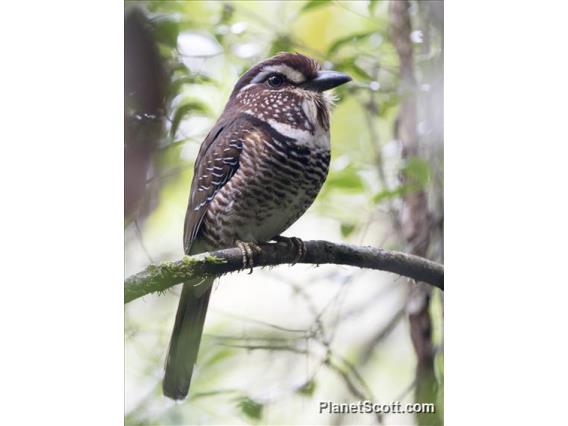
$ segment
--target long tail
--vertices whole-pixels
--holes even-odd
[[[188,393],[194,365],[196,363],[213,280],[199,284],[200,292],[188,284],[184,284],[178,308],[167,357],[163,382],[163,391],[165,396],[177,400],[184,399]]]

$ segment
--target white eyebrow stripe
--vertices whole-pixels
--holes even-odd
[[[257,83],[265,79],[268,74],[276,72],[284,75],[289,80],[295,83],[301,83],[306,80],[305,76],[300,72],[284,64],[279,65],[271,65],[263,67],[261,72],[256,76],[255,76],[251,82],[251,84]]]

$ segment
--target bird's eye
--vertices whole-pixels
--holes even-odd
[[[284,79],[281,75],[277,74],[273,74],[268,77],[267,82],[269,86],[273,88],[277,88],[281,86],[284,82]]]

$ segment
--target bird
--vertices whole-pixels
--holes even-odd
[[[253,267],[255,249],[259,250],[258,243],[283,240],[297,247],[298,259],[306,252],[302,241],[281,236],[313,203],[327,176],[330,162],[330,111],[335,98],[329,90],[351,81],[351,77],[341,72],[323,69],[317,60],[299,53],[282,52],[253,66],[238,79],[222,113],[202,143],[196,158],[184,226],[183,240],[184,252],[189,255],[238,246],[243,254],[243,267]],[[175,400],[182,400],[188,395],[191,380],[198,353],[213,282],[213,278],[207,278],[198,284],[184,283],[167,354],[162,386],[164,395]]]

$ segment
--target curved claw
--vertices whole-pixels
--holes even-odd
[[[306,253],[306,247],[304,242],[300,238],[294,237],[290,237],[290,238],[282,236],[278,236],[274,238],[274,241],[279,242],[285,242],[288,246],[288,247],[292,248],[296,251],[296,255],[291,265],[293,265],[301,261],[304,257]]]

